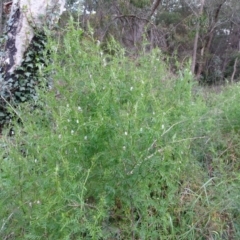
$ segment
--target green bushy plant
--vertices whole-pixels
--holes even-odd
[[[150,54],[143,53],[136,61],[125,57],[125,51],[114,41],[110,42],[108,47],[115,52],[115,56],[103,54],[101,49],[90,36],[85,36],[82,30],[74,27],[74,23],[70,22],[63,38],[58,41],[49,39],[49,47],[52,51],[53,63],[49,68],[55,72],[52,89],[39,91],[37,108],[33,110],[31,102],[20,105],[15,111],[21,119],[22,125],[15,124],[14,129],[15,135],[11,138],[3,137],[1,141],[0,206],[0,236],[4,239],[169,239],[205,239],[214,235],[221,237],[227,227],[218,206],[214,206],[215,200],[210,198],[214,194],[213,182],[204,171],[200,163],[194,159],[203,143],[207,141],[207,134],[215,124],[204,115],[208,110],[203,100],[192,95],[192,77],[188,69],[175,76],[171,75],[166,65],[161,59],[161,51],[155,50]]]

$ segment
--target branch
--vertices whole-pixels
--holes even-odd
[[[118,15],[114,17],[113,21],[118,18],[135,18],[139,20],[144,20],[142,21],[150,22],[148,19],[139,17],[135,15]]]
[[[220,12],[223,5],[226,1],[227,0],[225,0],[220,4],[219,4],[216,10],[214,18],[214,22],[215,24],[218,20],[218,17]]]
[[[148,17],[150,20],[151,18],[154,14],[159,5],[160,5],[161,1],[162,0],[155,0],[155,1],[152,6],[151,12]]]

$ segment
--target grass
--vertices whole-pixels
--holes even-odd
[[[53,64],[47,69],[54,72],[52,90],[39,90],[38,107],[33,110],[32,103],[24,103],[14,110],[22,120],[22,125],[14,124],[14,137],[7,137],[8,128],[1,138],[0,207],[0,239],[135,239],[238,239],[240,235],[239,202],[239,165],[238,160],[240,152],[238,133],[240,124],[238,110],[239,86],[228,87],[220,94],[213,94],[206,100],[201,92],[196,92],[189,68],[179,71],[178,75],[173,76],[168,69],[168,65],[162,61],[162,53],[156,49],[151,53],[143,53],[135,60],[130,60],[123,49],[113,40],[108,46],[113,55],[105,54],[91,37],[86,38],[81,29],[76,29],[70,21],[63,40],[49,40],[49,47],[52,51]]]

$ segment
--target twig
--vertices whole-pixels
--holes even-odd
[[[196,137],[183,139],[171,142],[173,143],[177,143],[190,140],[202,139],[207,138],[207,136],[204,136],[200,137]]]
[[[175,126],[181,123],[186,122],[186,120],[185,120],[178,122],[174,124],[165,131],[162,133],[161,138],[163,136],[168,132]]]
[[[11,218],[15,212],[17,210],[15,209],[8,217],[5,221],[3,219],[3,224],[0,230],[1,233],[3,231],[6,224]],[[17,207],[17,209],[18,209],[18,208]]]

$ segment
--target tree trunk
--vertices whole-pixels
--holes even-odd
[[[3,56],[0,62],[0,125],[3,125],[9,117],[6,110],[6,104],[16,104],[34,98],[35,90],[39,82],[39,70],[47,63],[44,54],[44,50],[46,39],[44,28],[51,29],[57,22],[61,14],[64,10],[65,0],[13,0],[10,6],[11,7],[10,12],[6,35],[5,47]]]
[[[237,70],[237,66],[239,58],[240,57],[236,57],[235,61],[234,62],[234,66],[233,71],[231,77],[231,83],[235,82],[234,81],[234,78]],[[240,41],[239,39],[238,48],[238,52],[240,55]]]
[[[202,15],[203,11],[204,3],[205,5],[205,0],[201,0],[201,4],[199,12],[197,18],[197,22],[195,38],[194,42],[192,58],[191,71],[194,76],[195,72],[195,69],[197,57],[197,52],[199,36],[200,26],[200,19]]]
[[[238,57],[237,57],[234,62],[234,66],[231,78],[231,83],[235,82],[234,81],[234,78],[236,73],[238,61]]]

